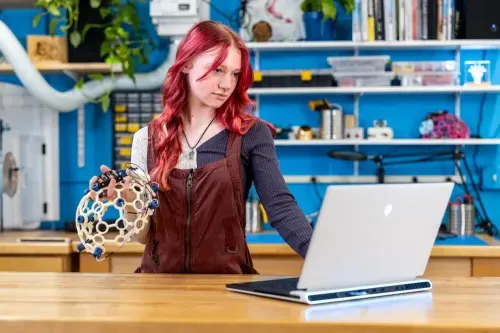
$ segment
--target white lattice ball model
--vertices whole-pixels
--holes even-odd
[[[155,197],[159,188],[158,184],[151,182],[149,175],[133,167],[116,171],[105,172],[92,187],[93,192],[87,189],[76,210],[76,226],[78,235],[81,242],[77,247],[78,252],[85,250],[90,253],[98,260],[104,260],[107,256],[103,258],[102,255],[106,253],[106,244],[119,244],[119,248],[129,241],[134,234],[138,233],[146,227],[152,214],[159,204]],[[115,187],[116,195],[113,200],[106,200],[105,195],[109,181],[114,178],[117,182]],[[106,213],[110,207],[114,207],[119,214],[113,223],[108,223],[109,219],[104,220]],[[125,180],[127,180],[129,191],[135,195],[132,201],[128,201],[123,194]],[[107,233],[113,228],[119,233],[107,238]],[[126,216],[134,216],[133,221],[131,218]]]

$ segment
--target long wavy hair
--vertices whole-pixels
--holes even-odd
[[[181,70],[186,63],[198,55],[217,47],[222,50],[208,71],[197,80],[200,80],[220,65],[226,58],[229,47],[233,45],[241,51],[241,70],[235,90],[224,104],[216,110],[216,117],[220,124],[225,128],[240,135],[244,135],[257,119],[251,113],[255,108],[255,103],[247,96],[247,91],[253,81],[253,73],[250,62],[249,52],[241,38],[227,26],[213,21],[207,20],[198,23],[191,28],[178,46],[175,62],[168,71],[162,90],[164,108],[162,114],[150,124],[153,131],[155,159],[155,166],[151,173],[152,180],[158,183],[163,190],[169,189],[168,176],[177,164],[182,148],[180,137],[183,126],[182,116],[186,109],[188,102],[188,83],[186,75]],[[266,122],[275,136],[276,132],[273,126]]]

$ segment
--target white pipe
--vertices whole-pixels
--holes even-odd
[[[88,98],[95,99],[105,94],[107,90],[111,89],[118,90],[144,90],[155,89],[161,86],[165,78],[167,72],[174,60],[179,42],[181,37],[175,38],[170,42],[169,54],[165,62],[155,70],[149,73],[135,75],[136,84],[125,74],[115,76],[113,83],[111,77],[106,77],[102,80],[97,80],[86,82],[83,86],[81,90],[76,88],[65,92],[61,92],[53,88],[43,77],[31,61],[25,50],[11,30],[7,26],[4,22],[0,20],[0,51],[5,57],[24,86],[35,98],[52,109],[62,112],[68,112],[73,111],[80,106],[89,102]]]

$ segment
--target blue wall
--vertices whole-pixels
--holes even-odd
[[[61,221],[73,220],[76,206],[91,177],[99,171],[99,164],[112,165],[112,143],[111,112],[103,113],[98,105],[88,104],[86,108],[86,135],[85,168],[77,167],[77,123],[76,112],[60,114],[60,167],[61,211]],[[369,95],[360,97],[360,125],[366,128],[371,125],[374,119],[386,119],[398,138],[417,138],[419,123],[427,113],[441,109],[454,110],[454,96],[450,94],[406,95]],[[325,98],[342,105],[346,113],[353,113],[353,97],[349,95],[313,95],[289,96],[261,96],[260,116],[280,126],[309,124],[316,127],[319,123],[318,115],[309,111],[307,103],[310,99]],[[282,172],[286,175],[314,174],[352,175],[352,163],[331,160],[326,155],[329,150],[349,147],[277,147]],[[497,108],[496,95],[492,95],[487,98],[482,94],[466,94],[461,97],[461,114],[475,136],[480,112],[484,112],[480,136],[493,137],[498,129],[495,112]],[[266,52],[261,53],[261,69],[294,69],[327,68],[326,56],[353,54],[347,51],[301,52],[280,53]],[[46,22],[42,21],[37,29],[32,28],[32,20],[38,11],[34,10],[4,10],[0,16],[24,44],[26,34],[47,33]],[[466,148],[468,159],[477,180],[481,174],[475,171],[475,164],[481,170],[488,167],[496,172],[498,153],[496,146],[476,148],[472,146]],[[439,163],[388,167],[386,171],[388,175],[405,174],[449,174],[453,172],[452,161]],[[454,51],[381,51],[362,52],[361,54],[389,54],[393,60],[415,60],[454,59]],[[317,211],[321,204],[313,184],[290,184],[290,189],[306,214]],[[219,10],[211,9],[211,18],[237,27],[234,21],[228,21],[218,10],[233,16],[240,2],[236,0],[211,0]],[[361,146],[361,150],[369,153],[427,151],[439,150],[447,147],[417,147],[385,146],[371,147]],[[500,196],[495,190],[485,188],[482,193],[489,214],[494,222],[500,221],[500,208],[497,208]],[[492,61],[493,83],[498,84],[498,75],[495,66],[498,51],[462,51],[462,60],[480,60],[483,56]],[[49,82],[59,90],[72,89],[72,82],[63,75],[47,75]],[[340,10],[339,28],[343,32],[338,35],[338,39],[350,39],[350,18]],[[139,69],[146,72],[160,63],[169,52],[163,48],[153,53],[151,65]],[[370,162],[360,163],[360,173],[364,175],[374,175],[375,170]],[[0,81],[17,82],[14,76],[0,76]],[[149,23],[148,7],[144,5],[141,9],[145,20]],[[319,190],[323,195],[325,185],[320,183]],[[462,194],[461,187],[457,185],[456,195]],[[148,28],[155,29],[149,24]]]

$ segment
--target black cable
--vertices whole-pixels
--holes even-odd
[[[478,189],[476,185],[472,179],[472,173],[463,153],[460,151],[454,159],[455,164],[461,178],[465,192],[470,196],[474,198],[468,187],[464,178],[463,172],[461,170],[458,163],[459,160],[462,159],[468,175],[471,179],[471,183],[475,193],[477,201],[473,199],[474,208],[475,206],[476,216],[480,215],[479,220],[479,227],[485,231],[491,236],[495,238],[500,238],[500,233],[496,226],[492,223],[488,216]],[[478,202],[482,210],[485,215],[478,214],[480,212],[477,208],[476,201]]]
[[[477,138],[481,138],[480,132],[483,119],[484,109],[487,94],[483,94],[480,105],[478,118],[479,117],[476,129],[476,134]],[[473,152],[473,164],[475,173],[478,175],[479,179],[478,184],[479,182],[479,186],[482,190],[482,176],[479,170],[477,159],[480,148],[480,145],[476,145]],[[486,54],[487,50],[483,50],[482,60],[484,61],[486,58]]]
[[[460,179],[461,177],[461,184],[460,184],[464,189],[464,191],[467,195],[472,196],[472,195],[466,183],[466,180],[458,162],[458,159],[454,158],[453,160],[457,171],[459,174]],[[481,225],[484,220],[478,209],[474,208],[475,214],[475,218],[480,222],[475,226],[480,225]],[[474,202],[474,207],[475,205],[475,200]]]
[[[320,206],[323,201],[323,197],[320,193],[318,186],[318,183],[316,177],[312,177],[311,180],[314,186],[315,193],[318,198],[320,204]]]

